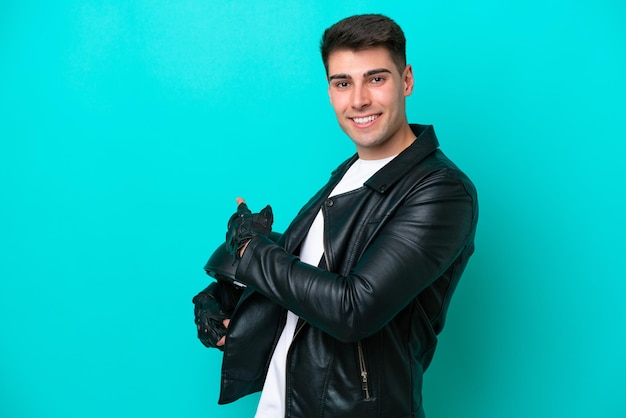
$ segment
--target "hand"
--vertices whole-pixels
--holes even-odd
[[[273,213],[270,205],[268,205],[258,213],[253,214],[248,208],[244,200],[238,197],[238,207],[236,213],[231,216],[228,223],[228,230],[226,234],[226,242],[229,253],[235,257],[240,258],[247,244],[251,238],[257,235],[261,235],[270,236],[273,219]]]
[[[218,282],[214,282],[208,287],[193,298],[195,321],[198,332],[198,337],[203,344],[207,347],[215,347],[222,350],[225,340],[225,335],[229,320],[228,316],[223,310],[221,305],[216,298],[215,295],[219,288]]]

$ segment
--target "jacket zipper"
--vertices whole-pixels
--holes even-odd
[[[292,341],[295,340],[295,339],[304,327],[306,325],[306,321],[303,321],[300,326],[296,329],[293,336]],[[330,271],[328,260],[326,256],[326,246],[324,241],[324,239],[322,243],[323,247],[323,255],[326,265],[327,271]]]
[[[359,361],[360,374],[361,380],[361,387],[364,393],[366,399],[370,399],[369,385],[368,378],[368,374],[364,356],[363,351],[362,342],[358,340],[357,345],[357,349]],[[330,267],[328,259],[325,242],[323,239],[323,254],[326,265],[327,271],[330,271]],[[296,333],[303,327],[301,327],[296,331]]]
[[[293,341],[304,327],[306,325],[306,321],[302,321],[301,325],[295,330],[292,340]]]
[[[362,342],[358,340],[357,344],[357,348],[359,360],[360,373],[361,377],[361,386],[363,391],[365,395],[365,399],[369,399],[370,397],[368,377],[367,366],[366,368],[365,360],[363,352]]]

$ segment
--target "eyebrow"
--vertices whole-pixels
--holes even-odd
[[[373,75],[381,73],[388,73],[392,74],[390,70],[385,68],[379,68],[377,69],[369,70],[363,74],[363,78],[366,78]],[[350,75],[341,73],[339,74],[335,74],[328,77],[328,80],[331,81],[335,79],[349,79],[353,78]]]

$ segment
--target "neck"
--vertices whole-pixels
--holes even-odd
[[[411,145],[416,138],[409,125],[405,122],[393,136],[382,143],[375,146],[369,147],[357,146],[357,152],[361,160],[375,160],[387,158],[399,154]]]

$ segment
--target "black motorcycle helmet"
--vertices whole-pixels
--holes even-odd
[[[245,287],[245,284],[238,282],[235,277],[235,274],[237,266],[227,249],[226,243],[224,242],[214,251],[205,265],[204,269],[208,275],[218,280],[222,280],[240,287]],[[269,238],[275,242],[280,238],[282,234],[275,232],[271,232]]]

